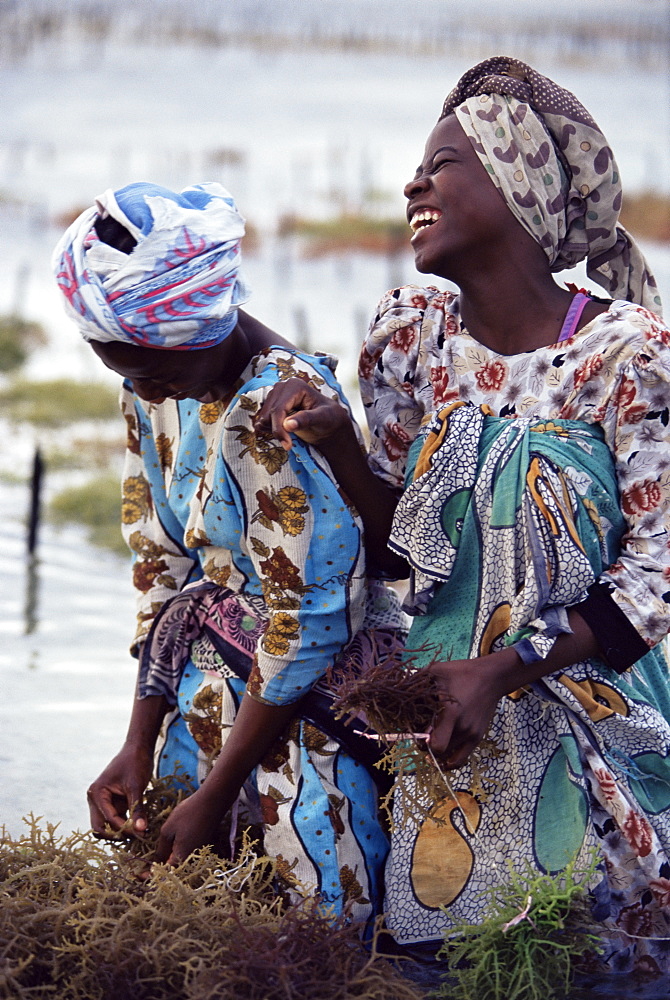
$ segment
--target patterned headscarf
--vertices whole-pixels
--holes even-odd
[[[553,271],[561,271],[587,258],[587,275],[616,298],[636,302],[661,315],[661,300],[654,279],[638,246],[618,221],[622,198],[621,183],[613,154],[602,132],[579,101],[570,93],[519,60],[500,56],[487,59],[466,72],[446,99],[440,120],[453,112],[514,216],[544,249]]]
[[[218,183],[197,184],[178,193],[150,183],[134,183],[115,192],[109,190],[96,199],[95,205],[81,214],[67,230],[54,251],[53,262],[57,283],[84,339],[103,342],[118,341],[144,346],[168,349],[204,348],[222,342],[236,326],[237,307],[248,299],[248,290],[239,274],[241,240],[245,225],[230,194]],[[94,225],[97,219],[110,216],[126,228],[137,243],[129,255],[99,240]]]

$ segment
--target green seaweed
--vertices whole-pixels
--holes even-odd
[[[115,419],[118,415],[118,391],[98,382],[88,384],[64,378],[46,381],[32,381],[17,379],[0,391],[0,414],[18,422],[24,421],[44,427],[60,427],[75,421]]]
[[[49,506],[49,516],[55,524],[77,523],[86,525],[91,543],[111,550],[120,555],[128,555],[128,549],[121,532],[121,490],[119,476],[104,474],[95,477],[80,485],[62,490],[54,496]]]
[[[0,315],[0,372],[6,373],[21,368],[28,358],[31,350],[46,343],[46,335],[43,326],[37,322],[26,320],[17,314]]]
[[[567,995],[579,959],[592,958],[602,948],[589,910],[588,887],[596,873],[598,858],[595,852],[589,864],[579,868],[574,858],[560,875],[541,875],[529,865],[519,873],[510,866],[508,884],[492,886],[483,894],[489,901],[486,919],[477,925],[464,921],[451,923],[438,956],[448,962],[450,978],[433,996],[461,1000],[546,1000]]]

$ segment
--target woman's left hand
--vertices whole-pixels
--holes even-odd
[[[595,637],[576,606],[568,609],[569,631],[558,636],[546,658],[525,664],[512,646],[469,660],[438,661],[427,668],[436,678],[443,707],[436,716],[430,738],[431,747],[449,770],[461,766],[486,734],[500,698],[548,675],[562,671],[571,664],[581,662],[595,656],[602,656]]]
[[[155,853],[155,860],[170,865],[176,865],[182,862],[194,851],[206,845],[212,845],[217,839],[222,816],[218,808],[213,808],[206,795],[202,795],[203,787],[177,805],[163,825],[159,837]]]
[[[501,668],[510,666],[507,661],[511,658],[508,651],[469,660],[440,661],[431,665],[428,669],[436,679],[442,707],[434,721],[429,741],[432,750],[439,757],[446,768],[451,769],[462,766],[487,732],[498,703],[504,692],[500,682]],[[516,654],[512,650],[512,656],[518,661]]]

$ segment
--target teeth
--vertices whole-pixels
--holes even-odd
[[[441,216],[441,212],[434,210],[426,210],[414,214],[410,221],[410,227],[415,233],[424,228],[433,224],[438,221]]]

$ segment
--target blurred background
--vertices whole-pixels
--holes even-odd
[[[608,137],[618,160],[625,193],[623,221],[642,242],[666,303],[670,304],[670,0],[410,0],[0,0],[0,685],[0,822],[15,836],[29,811],[62,825],[62,831],[87,827],[85,788],[122,743],[136,669],[126,652],[135,621],[128,566],[118,530],[123,428],[116,409],[117,379],[102,368],[64,315],[51,278],[50,253],[64,227],[103,190],[146,179],[175,188],[217,179],[232,191],[248,223],[244,266],[253,289],[250,311],[304,348],[338,354],[340,379],[360,415],[354,372],[359,345],[378,298],[393,284],[426,281],[414,271],[404,214],[403,184],[412,176],[447,92],[467,67],[492,54],[522,57],[580,97]],[[30,483],[41,478],[41,521],[29,552]],[[585,282],[578,268],[563,279]]]

